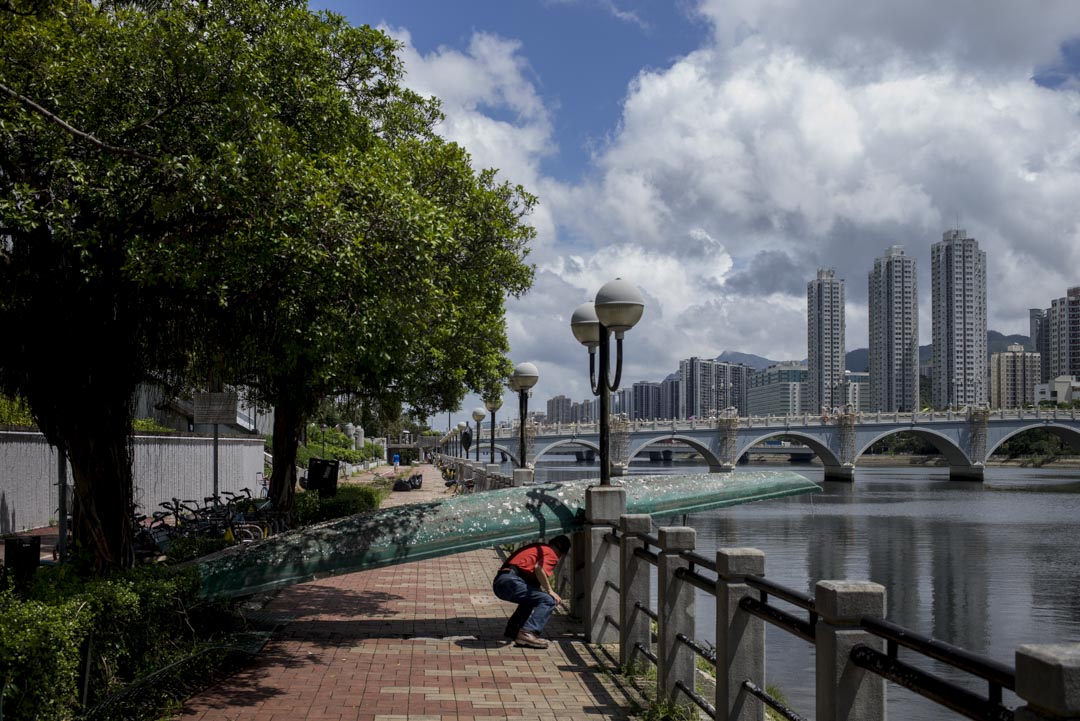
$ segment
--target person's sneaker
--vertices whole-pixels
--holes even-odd
[[[524,629],[519,631],[515,639],[516,645],[530,648],[543,649],[547,648],[549,644],[546,640],[540,638],[533,633]]]

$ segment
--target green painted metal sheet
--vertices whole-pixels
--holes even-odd
[[[261,592],[327,576],[458,553],[475,549],[574,532],[585,527],[585,489],[597,482],[591,479],[502,489],[395,507],[327,522],[208,556],[197,564],[205,597],[230,597]],[[648,514],[659,518],[821,490],[816,484],[794,472],[740,472],[736,473],[623,477],[616,482],[627,491],[627,513]]]

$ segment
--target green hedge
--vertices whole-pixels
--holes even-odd
[[[317,492],[303,492],[296,495],[292,514],[295,525],[305,525],[370,511],[377,509],[386,494],[385,490],[364,486],[347,485],[338,487],[336,496],[321,498]]]
[[[0,680],[3,696],[3,718],[7,721],[42,719],[70,720],[81,712],[80,696],[88,649],[90,657],[87,708],[126,685],[192,652],[201,641],[232,630],[238,619],[224,605],[198,600],[195,572],[177,572],[154,566],[141,567],[106,579],[87,580],[78,576],[71,567],[40,568],[31,587],[24,593],[17,593],[7,584],[0,592]]]

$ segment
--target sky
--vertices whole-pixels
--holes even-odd
[[[661,380],[689,356],[714,357],[727,349],[782,360],[806,358],[806,285],[822,267],[845,279],[847,349],[867,347],[867,273],[890,245],[901,245],[918,263],[921,344],[930,343],[930,248],[948,228],[965,228],[987,254],[989,328],[1005,333],[1028,333],[1028,308],[1045,308],[1080,281],[1080,2],[1071,0],[579,0],[316,0],[311,5],[343,14],[353,23],[377,26],[399,40],[409,88],[441,99],[446,117],[438,132],[468,149],[476,168],[491,168],[538,196],[540,205],[528,220],[538,232],[528,259],[536,268],[535,283],[527,294],[506,304],[512,362],[533,361],[541,374],[529,410],[543,410],[547,399],[560,394],[579,400],[590,397],[587,352],[571,337],[570,314],[606,282],[618,276],[639,286],[647,304],[641,322],[626,334],[623,388],[639,380]],[[460,411],[430,420],[436,429],[468,419],[479,398],[469,395]],[[500,420],[516,413],[517,402],[507,390]]]

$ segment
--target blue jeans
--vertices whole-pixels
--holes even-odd
[[[519,605],[508,621],[505,634],[510,637],[516,636],[518,630],[525,630],[537,634],[542,631],[556,607],[556,602],[553,597],[539,588],[530,586],[514,571],[498,573],[493,582],[493,592],[499,599]]]

